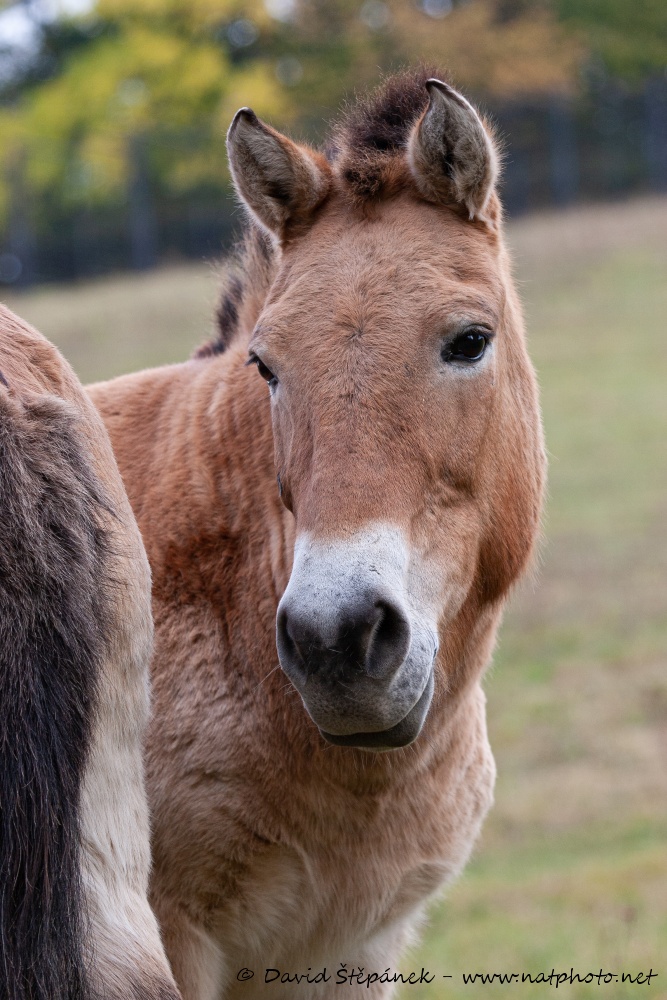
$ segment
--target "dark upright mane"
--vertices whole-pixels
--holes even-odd
[[[222,278],[222,285],[215,313],[215,336],[197,348],[194,355],[197,359],[215,356],[224,352],[234,338],[239,324],[239,307],[243,297],[243,276],[240,267],[229,260],[225,265]]]
[[[389,77],[374,91],[357,100],[347,108],[341,118],[333,127],[333,136],[335,148],[342,148],[350,154],[366,157],[379,154],[392,155],[400,154],[404,149],[412,125],[428,105],[427,80],[433,77],[446,80],[446,75],[434,68],[420,67],[397,73]]]
[[[32,396],[22,400],[3,378],[0,393],[0,700],[0,990],[1,1000],[88,1000],[79,857],[79,793],[90,740],[97,676],[107,647],[102,622],[109,620],[108,595],[100,588],[107,551],[106,535],[100,520],[101,508],[108,510],[71,407],[53,395]]]
[[[389,77],[373,92],[350,103],[339,120],[333,124],[330,134],[323,146],[329,160],[336,165],[341,179],[356,201],[374,200],[381,196],[388,168],[404,150],[412,126],[428,105],[427,80],[433,76],[446,81],[447,75],[432,67],[419,67],[397,73]],[[204,358],[222,354],[234,339],[239,327],[239,318],[248,282],[254,279],[251,268],[264,261],[275,253],[270,238],[249,218],[238,250],[223,272],[223,286],[216,312],[216,329],[213,338],[197,349],[195,357]]]
[[[243,307],[250,299],[268,289],[276,251],[270,237],[248,217],[242,237],[229,260],[225,262],[222,272],[221,292],[216,309],[214,336],[195,351],[194,358],[209,358],[223,353],[235,338],[241,324],[241,315]]]
[[[386,187],[391,184],[392,168],[405,151],[412,126],[425,110],[428,104],[427,80],[432,77],[446,80],[446,75],[434,68],[420,67],[391,75],[374,92],[352,104],[334,128],[334,146],[337,151],[336,160],[341,177],[356,203],[377,201],[382,196]]]

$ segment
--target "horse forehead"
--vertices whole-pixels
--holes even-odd
[[[329,213],[316,225],[296,252],[290,271],[292,290],[309,298],[311,304],[357,301],[360,306],[399,299],[406,305],[432,295],[444,299],[466,288],[491,295],[502,284],[497,255],[484,236],[448,210],[441,210],[416,202],[408,203],[398,198],[396,202],[383,207],[371,219],[358,219],[348,213]]]

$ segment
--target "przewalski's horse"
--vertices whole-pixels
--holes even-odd
[[[230,126],[229,154],[236,187],[250,214],[243,256],[228,276],[218,338],[187,363],[119,378],[90,390],[108,428],[153,568],[156,647],[153,665],[154,713],[147,750],[154,861],[152,897],[177,982],[188,1000],[253,997],[336,997],[339,964],[380,974],[395,965],[430,896],[462,870],[492,798],[494,765],[487,738],[481,676],[490,656],[504,599],[529,557],[538,528],[544,464],[536,388],[502,234],[493,140],[469,102],[445,84],[418,73],[390,79],[376,95],[349,112],[334,134],[327,156],[291,142],[243,108]],[[264,985],[266,968],[305,973],[314,978],[326,966],[329,982]],[[387,997],[392,984],[347,984],[346,997]]]
[[[0,305],[0,995],[3,1000],[175,1000],[178,996],[147,899],[149,856],[148,818],[142,767],[142,738],[148,710],[148,668],[152,644],[149,567],[103,424],[69,366],[44,338]]]

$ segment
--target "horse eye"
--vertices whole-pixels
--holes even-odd
[[[261,377],[267,382],[275,381],[275,377],[268,367],[260,360],[258,359],[257,363],[257,367]]]
[[[472,362],[479,361],[483,356],[488,343],[488,337],[478,331],[469,331],[459,336],[444,349],[443,356],[443,360],[448,361],[459,361]]]
[[[271,371],[257,355],[252,355],[247,364],[254,364],[257,368],[261,377],[269,384],[274,383],[278,380]]]

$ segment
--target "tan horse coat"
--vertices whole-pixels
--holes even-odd
[[[156,640],[153,668],[154,713],[146,755],[153,830],[152,898],[177,982],[187,1000],[298,995],[295,985],[264,984],[264,969],[316,974],[325,967],[333,982],[298,987],[309,999],[338,996],[333,980],[341,964],[378,973],[396,965],[431,896],[462,870],[492,799],[494,765],[487,738],[481,676],[490,657],[504,597],[528,560],[538,526],[544,463],[534,378],[525,351],[522,322],[502,237],[493,170],[458,169],[459,146],[472,158],[488,156],[489,137],[466,143],[455,129],[452,180],[413,181],[432,168],[427,135],[412,139],[410,159],[404,153],[408,131],[425,113],[424,79],[386,87],[381,102],[406,85],[412,87],[414,111],[406,114],[400,145],[378,165],[369,151],[360,166],[351,139],[331,165],[245,115],[230,143],[237,185],[273,242],[251,226],[240,267],[230,280],[220,312],[227,323],[220,340],[184,364],[138,373],[90,388],[104,419],[151,562]],[[378,523],[394,525],[410,554],[414,578],[427,579],[437,611],[438,642],[433,699],[419,736],[408,746],[384,753],[332,745],[323,738],[278,664],[275,634],[276,608],[290,578],[295,538],[351,539]],[[442,336],[448,343],[472,322],[496,333],[475,373],[465,362],[438,361]],[[346,986],[349,997],[389,997],[392,984]],[[271,395],[248,361],[248,344],[274,378]],[[244,967],[255,971],[254,979],[237,979]]]

